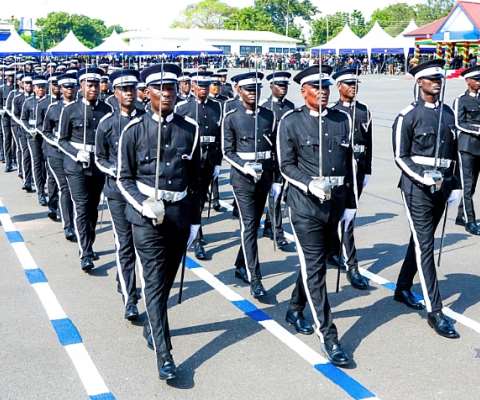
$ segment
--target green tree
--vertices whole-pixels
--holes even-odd
[[[415,19],[416,17],[415,7],[409,5],[405,3],[397,3],[381,9],[376,9],[372,14],[370,22],[371,27],[376,20],[384,30],[392,36],[396,36],[402,32],[406,27],[411,19]]]
[[[88,47],[92,48],[100,44],[112,31],[115,26],[118,33],[120,28],[123,32],[123,28],[117,25],[108,28],[102,20],[88,17],[83,15],[73,14],[69,14],[65,12],[53,12],[48,14],[45,18],[41,18],[37,19],[36,24],[38,28],[36,40],[41,49],[45,50],[52,47],[65,38],[65,37],[71,29],[79,40]]]
[[[312,32],[311,39],[311,44],[316,45],[323,44],[330,40],[334,37],[344,28],[345,24],[348,24],[354,33],[360,36],[362,36],[366,34],[370,28],[369,24],[366,23],[363,15],[359,10],[354,10],[351,14],[344,12],[337,12],[332,15],[327,15],[313,21],[311,25]]]
[[[224,28],[231,30],[253,30],[276,31],[271,17],[262,10],[254,7],[244,7],[236,10],[224,21]]]
[[[442,17],[446,16],[454,6],[455,2],[454,0],[428,0],[426,4],[418,4],[415,6],[416,20],[417,24],[422,25],[433,21]]]
[[[181,14],[181,17],[173,22],[172,27],[183,28],[221,29],[224,27],[224,23],[236,9],[219,0],[203,0],[197,3],[188,5]]]

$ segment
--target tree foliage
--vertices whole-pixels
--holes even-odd
[[[411,20],[416,18],[415,8],[405,3],[396,3],[388,6],[382,9],[377,9],[372,13],[371,22],[379,21],[378,22],[383,29],[392,36],[396,36],[403,31]]]
[[[446,16],[453,7],[455,3],[455,0],[428,0],[426,4],[417,4],[415,7],[416,18],[417,24],[422,25],[440,18]]]
[[[236,9],[219,0],[203,0],[197,3],[188,5],[182,13],[180,18],[173,22],[172,27],[183,28],[223,29],[224,23],[232,14]]]
[[[271,17],[264,11],[255,7],[244,7],[236,10],[224,21],[224,29],[235,30],[252,30],[275,31],[275,27]]]

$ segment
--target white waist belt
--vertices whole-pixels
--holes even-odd
[[[427,166],[444,168],[448,168],[452,165],[452,160],[439,158],[437,159],[437,163],[435,166],[435,158],[433,157],[416,156],[412,156],[411,158],[414,163]]]
[[[203,143],[212,143],[216,142],[216,137],[214,136],[200,136],[200,142]]]
[[[272,155],[271,156],[271,151],[265,151],[263,152],[256,152],[258,153],[252,152],[238,152],[237,154],[242,160],[249,161],[262,160],[271,159]]]
[[[364,145],[354,145],[353,148],[354,153],[364,153],[366,150],[366,146]]]
[[[345,177],[343,176],[323,176],[321,177],[314,177],[314,179],[319,179],[328,182],[334,187],[338,186],[342,186],[344,183]]]
[[[95,146],[93,145],[87,145],[89,144],[83,145],[85,144],[70,141],[69,143],[76,149],[79,150],[84,150],[88,152],[94,152],[95,150]]]
[[[35,127],[36,123],[36,122],[37,121],[32,119],[28,121],[29,125]]]
[[[187,196],[187,189],[181,192],[164,190],[159,189],[157,193],[157,200],[161,200],[169,202],[177,202],[183,199]],[[150,186],[136,180],[137,187],[141,193],[151,198],[155,198],[155,189]]]

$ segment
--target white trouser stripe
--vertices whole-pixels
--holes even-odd
[[[47,156],[47,164],[50,171],[56,182],[58,190],[58,208],[60,211],[60,213],[62,221],[62,228],[63,226],[64,230],[66,225],[64,215],[64,211],[62,207],[62,193],[60,187],[60,183],[58,178],[56,174],[51,166],[49,158]]]
[[[237,198],[235,194],[235,190],[232,186],[232,192],[235,199],[237,205],[237,209],[239,213],[239,217],[241,229],[240,231],[241,237],[241,247],[243,252],[244,258],[244,262],[246,269],[247,275],[250,282],[251,282],[251,274],[249,269],[249,265],[245,248],[244,235],[245,226],[244,226],[242,214],[240,205]]]
[[[463,163],[462,159],[461,154],[462,153],[458,152],[458,156],[460,165],[459,167],[460,169],[460,173],[462,189],[462,190],[463,211],[465,223],[469,222],[468,221],[465,204],[465,187],[464,182],[463,167]]]
[[[79,247],[80,253],[80,258],[84,257],[83,256],[83,250],[81,244],[81,240],[77,224],[77,207],[72,193],[71,186],[67,177],[67,183],[69,187],[70,195],[72,202],[73,206],[74,218],[74,227],[77,238],[77,242]]]

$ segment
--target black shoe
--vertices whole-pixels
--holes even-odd
[[[221,206],[219,201],[217,200],[212,203],[212,207],[214,210],[218,212],[221,211]]]
[[[42,195],[39,195],[38,200],[40,206],[45,207],[49,204],[48,203],[45,195],[44,194],[40,194]]]
[[[147,347],[151,350],[154,350],[153,340],[148,322],[144,325],[143,332],[143,336],[145,339],[147,343]]]
[[[199,260],[206,260],[207,258],[207,256],[204,248],[200,241],[196,241],[194,245],[194,251],[195,257]]]
[[[276,241],[277,246],[280,250],[284,251],[287,251],[289,248],[289,242],[282,236],[277,236]]]
[[[313,334],[314,330],[311,324],[306,321],[301,311],[296,311],[288,310],[286,316],[286,322],[293,326],[298,333],[306,335],[310,335]]]
[[[456,339],[460,337],[460,336],[449,319],[440,311],[428,313],[428,323],[435,331],[438,335],[451,339]]]
[[[124,318],[130,321],[134,321],[138,319],[139,315],[137,305],[132,303],[133,304],[127,304],[125,311]]]
[[[250,287],[250,292],[253,297],[257,299],[261,298],[267,295],[267,292],[263,286],[261,281],[260,279],[256,279],[251,282]]]
[[[33,193],[36,191],[32,188],[33,187],[29,185],[25,185],[21,188],[24,190],[28,193]]]
[[[49,210],[48,215],[47,213],[48,218],[55,222],[58,222],[59,220],[57,212],[53,210]]]
[[[96,261],[100,259],[100,257],[97,252],[93,252],[93,257],[92,255],[93,260],[94,260]]]
[[[262,236],[265,237],[269,238],[269,239],[273,240],[273,231],[271,225],[265,225],[264,227]]]
[[[339,343],[335,341],[330,341],[332,342],[327,342],[323,344],[323,351],[327,357],[330,362],[336,366],[341,367],[347,366],[351,363],[350,359],[344,351]]]
[[[176,367],[174,362],[172,358],[165,360],[159,369],[159,378],[162,380],[171,380],[176,378]]]
[[[425,306],[417,300],[411,290],[403,290],[399,291],[395,291],[394,295],[394,299],[395,301],[400,302],[406,305],[406,306],[415,310],[421,310],[425,308]]]
[[[65,239],[71,242],[77,242],[77,239],[75,234],[72,228],[66,228],[64,229]]]
[[[465,230],[469,233],[473,235],[480,235],[480,227],[473,221],[474,222],[469,222],[465,224]]]
[[[360,290],[368,290],[369,285],[368,281],[365,277],[361,275],[358,269],[358,266],[351,266],[347,272],[347,278],[353,287]]]
[[[248,284],[250,283],[249,279],[248,278],[247,272],[245,267],[235,268],[235,278],[239,279]]]
[[[89,257],[85,257],[81,259],[81,268],[84,272],[88,272],[92,270],[94,268],[94,264],[91,258]]]
[[[461,216],[457,216],[455,222],[455,224],[461,226],[465,226],[465,221],[463,217]]]
[[[12,166],[6,166],[5,168],[5,172],[8,173],[13,171],[14,170]]]

